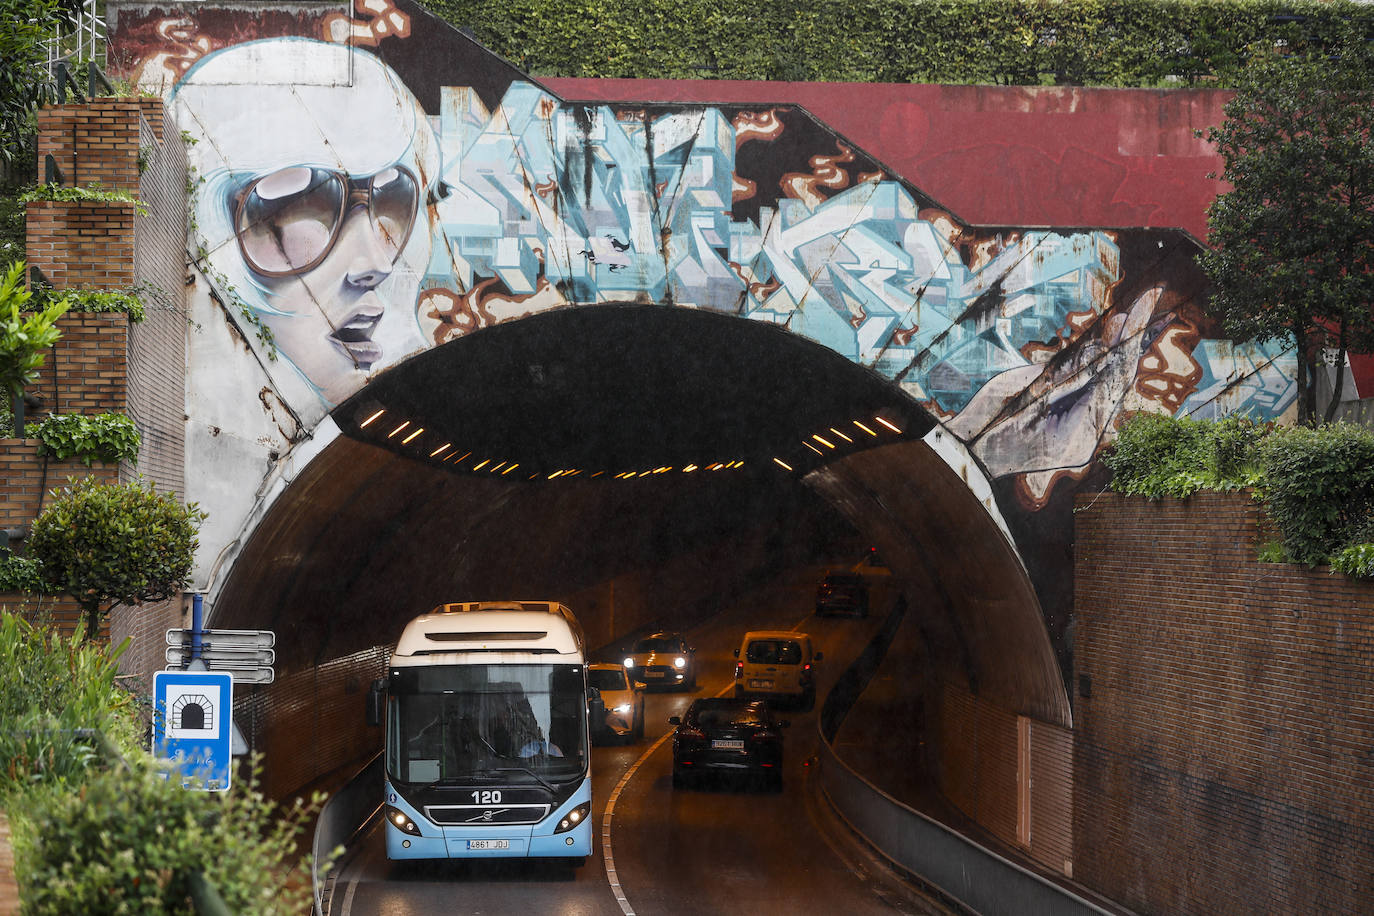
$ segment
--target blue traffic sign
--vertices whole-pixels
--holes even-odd
[[[154,748],[159,757],[169,759],[181,776],[183,787],[225,792],[230,787],[232,758],[232,709],[233,681],[230,673],[207,671],[159,671],[154,673]]]

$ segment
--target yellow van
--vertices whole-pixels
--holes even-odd
[[[814,665],[823,659],[823,653],[813,651],[812,639],[808,634],[793,631],[764,630],[747,632],[739,649],[735,650],[735,696],[774,696],[800,699],[805,707],[813,704],[815,694]]]

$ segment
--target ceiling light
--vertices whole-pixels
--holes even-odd
[[[698,469],[698,466],[694,464],[689,464],[682,469],[682,473],[689,473],[694,471]]]
[[[424,432],[424,427],[418,428],[404,439],[403,439],[401,444],[407,444],[422,433]]]
[[[442,452],[450,448],[452,443],[445,443],[434,451],[430,453],[429,457],[433,458],[438,456]]]
[[[389,433],[387,438],[392,438],[411,424],[409,420],[403,422]]]
[[[794,469],[791,466],[782,461],[781,459],[774,457],[773,461],[785,469],[791,471]]]
[[[503,461],[501,463],[494,466],[490,469],[491,474],[497,471],[502,467],[506,465],[507,462]]]
[[[360,424],[360,428],[365,428],[380,417],[385,413],[385,409],[379,409]]]
[[[490,459],[485,459],[480,462],[471,469],[474,471],[480,470],[484,466],[490,462]]]
[[[602,471],[598,471],[591,475],[593,479],[602,475],[606,472]]]
[[[894,432],[900,434],[902,431],[897,427],[880,416],[876,416],[875,420],[879,423],[885,426]]]
[[[871,436],[877,436],[876,432],[858,420],[853,420],[852,423]]]
[[[516,469],[520,465],[517,463],[513,463],[502,472],[503,476],[508,473]]]
[[[460,456],[450,456],[447,460],[453,460],[455,465],[459,464],[473,453],[467,452]]]
[[[824,445],[828,448],[833,449],[837,447],[827,440],[817,434],[813,434],[811,438],[812,438]]]
[[[820,450],[815,447],[808,442],[804,442],[805,447],[806,447],[818,455],[822,454]]]
[[[840,438],[847,442],[852,444],[853,440],[848,436],[833,427],[829,427],[830,431]]]

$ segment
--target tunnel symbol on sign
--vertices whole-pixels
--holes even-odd
[[[201,694],[183,694],[176,699],[170,710],[173,726],[180,730],[214,732],[214,707],[209,698]]]

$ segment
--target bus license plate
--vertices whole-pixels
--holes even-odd
[[[741,750],[745,747],[743,740],[737,739],[716,739],[711,742],[712,749],[724,749]]]
[[[769,679],[751,679],[748,685],[752,688],[771,688],[773,685],[773,681]]]
[[[467,850],[509,850],[509,840],[503,839],[497,840],[467,840]]]

